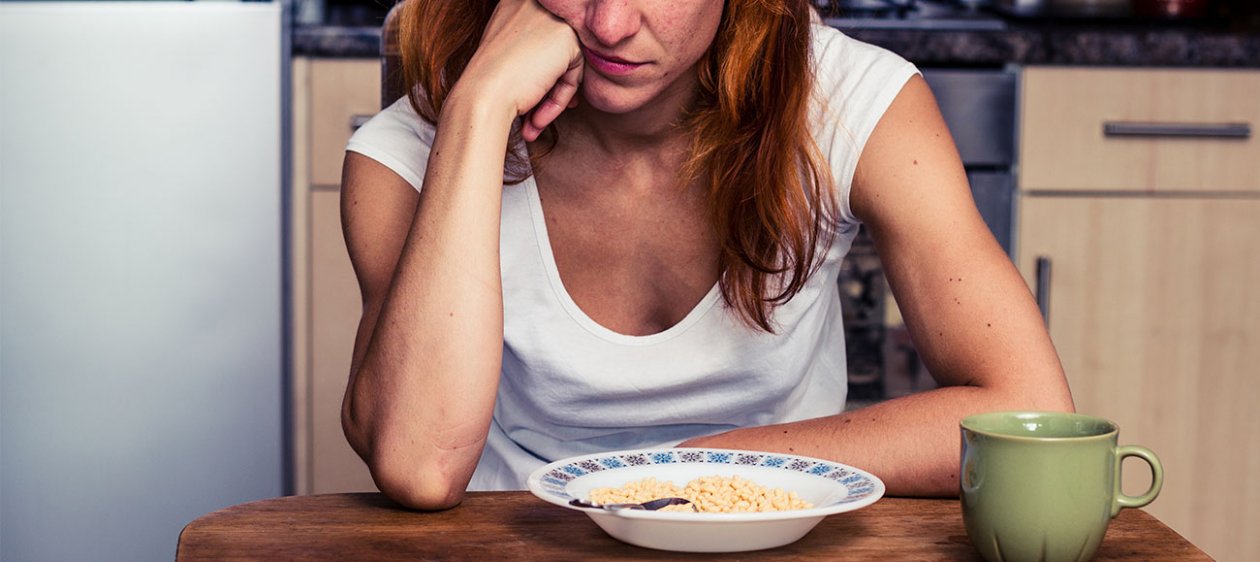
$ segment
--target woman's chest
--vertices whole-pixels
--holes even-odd
[[[671,181],[672,177],[642,178],[613,173],[604,175],[574,174],[561,179],[542,175],[536,185],[544,235],[539,243],[549,245],[554,267],[567,295],[591,320],[614,332],[630,335],[646,335],[661,332],[678,323],[692,311],[718,281],[718,241],[711,228],[704,197]]]

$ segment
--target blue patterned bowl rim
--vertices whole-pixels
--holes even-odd
[[[883,482],[868,472],[837,462],[797,455],[744,450],[700,448],[662,448],[617,451],[572,457],[548,464],[534,471],[527,479],[527,485],[531,492],[545,501],[568,508],[583,510],[567,504],[574,498],[567,489],[569,483],[578,478],[593,473],[641,466],[681,464],[707,464],[719,467],[734,465],[756,466],[795,472],[809,477],[829,480],[847,489],[847,495],[833,502],[808,509],[765,513],[740,513],[734,514],[653,512],[620,510],[614,513],[622,517],[677,520],[761,520],[815,517],[854,510],[869,505],[882,497],[885,491]]]

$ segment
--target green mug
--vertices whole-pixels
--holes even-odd
[[[962,441],[960,482],[962,511],[967,534],[983,558],[989,561],[1088,561],[1100,544],[1109,522],[1124,507],[1143,507],[1155,499],[1162,487],[1163,473],[1161,463],[1153,452],[1141,446],[1117,446],[1118,426],[1107,420],[1080,414],[1051,412],[997,412],[969,416],[960,421]],[[1135,498],[1121,492],[1121,460],[1132,455],[1148,462],[1153,476],[1150,489]]]

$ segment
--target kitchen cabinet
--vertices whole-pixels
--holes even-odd
[[[1028,68],[1023,76],[1023,109],[1020,139],[1020,186],[1027,190],[1100,191],[1134,193],[1215,193],[1260,192],[1260,136],[1243,137],[1241,126],[1256,127],[1260,122],[1260,71],[1228,70],[1053,68]]]
[[[1256,139],[1239,136],[1105,136],[1104,123],[1158,124],[1171,131],[1187,125],[1260,124],[1260,72],[1156,69],[1028,68],[1023,72],[1017,261],[1029,284],[1048,297],[1048,325],[1071,385],[1078,411],[1112,419],[1121,427],[1120,444],[1142,444],[1157,452],[1166,470],[1162,494],[1146,509],[1217,559],[1260,560],[1260,451],[1260,419],[1253,412],[1260,396],[1260,223],[1260,148]],[[1125,463],[1124,488],[1130,495],[1145,489],[1150,477],[1141,461]],[[1037,279],[1038,260],[1049,265],[1049,278]]]
[[[366,466],[347,444],[340,425],[340,407],[349,371],[354,338],[361,311],[361,300],[342,235],[339,208],[339,190],[344,148],[355,127],[379,110],[380,68],[378,59],[326,59],[303,57],[293,61],[293,158],[291,206],[292,384],[293,481],[296,494],[376,491]]]

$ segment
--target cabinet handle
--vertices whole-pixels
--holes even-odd
[[[356,131],[370,120],[374,115],[367,115],[359,114],[357,115],[353,115],[350,119],[350,123],[349,123],[351,131]]]
[[[1108,137],[1156,137],[1189,138],[1244,139],[1251,138],[1251,123],[1163,123],[1141,122],[1104,122],[1103,129],[1104,135]]]
[[[1045,256],[1040,256],[1036,258],[1035,267],[1036,282],[1035,291],[1035,298],[1046,325],[1049,326],[1049,306],[1052,263],[1050,258]]]

